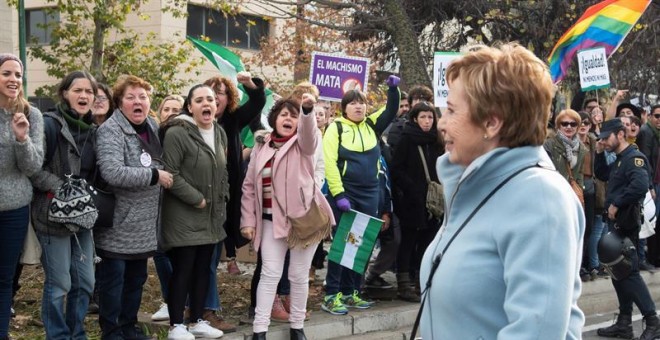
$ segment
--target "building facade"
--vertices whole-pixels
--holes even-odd
[[[162,0],[150,0],[143,3],[140,8],[140,13],[129,14],[124,26],[143,36],[150,32],[163,41],[171,40],[180,41],[186,36],[198,37],[203,35],[209,38],[211,42],[226,46],[243,56],[244,60],[260,50],[261,38],[276,39],[284,26],[284,20],[269,17],[267,10],[258,6],[251,6],[249,2],[239,8],[239,14],[232,16],[225,16],[219,11],[208,7],[205,0],[188,1],[186,10],[188,15],[184,17],[176,17],[170,12],[163,10],[170,2]],[[50,33],[43,24],[65,21],[66,16],[44,10],[53,5],[44,0],[25,0],[26,30],[28,37],[28,51],[34,39],[39,44],[48,44],[50,40]],[[0,22],[6,23],[0,26],[0,52],[9,52],[19,55],[19,42],[18,11],[3,1],[0,5]],[[26,72],[28,88],[27,94],[31,101],[42,109],[52,104],[51,98],[35,98],[35,90],[41,86],[57,84],[58,80],[47,75],[45,62],[28,57]],[[199,70],[200,74],[178,74],[182,78],[191,79],[190,85],[201,82],[219,72],[210,62],[205,61]],[[200,52],[191,46],[191,58],[204,58]],[[116,32],[111,32],[107,39],[111,40],[116,37]],[[278,68],[279,77],[282,77],[282,69]],[[265,69],[260,71],[267,74],[269,70]],[[181,94],[186,94],[188,89],[184,89]],[[92,36],[80,38],[92,39]]]

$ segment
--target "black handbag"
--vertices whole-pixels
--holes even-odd
[[[98,217],[94,226],[94,228],[109,228],[113,227],[115,206],[116,204],[116,199],[114,193],[110,191],[107,191],[108,183],[100,176],[97,165],[97,169],[95,173],[95,185],[91,195],[98,210]]]

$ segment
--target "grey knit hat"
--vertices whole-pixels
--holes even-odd
[[[16,55],[9,53],[0,53],[0,66],[5,62],[9,60],[13,60],[19,63],[20,67],[21,67],[21,71],[24,71],[24,67],[21,61]]]

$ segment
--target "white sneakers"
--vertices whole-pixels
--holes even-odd
[[[176,324],[170,328],[167,339],[170,340],[195,340],[195,335],[194,335],[188,331],[185,325],[181,324]]]
[[[168,304],[162,304],[159,310],[151,316],[151,320],[154,321],[165,321],[169,320]]]
[[[209,338],[213,339],[222,337],[224,333],[220,330],[212,327],[208,321],[200,319],[199,318],[194,326],[189,327],[189,332],[193,334],[195,337],[204,338]]]

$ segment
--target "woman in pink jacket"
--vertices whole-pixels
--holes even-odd
[[[269,324],[272,302],[275,296],[276,288],[282,274],[285,256],[289,247],[287,240],[291,227],[287,217],[297,218],[304,215],[314,200],[334,224],[331,209],[315,182],[314,171],[315,164],[314,155],[320,139],[317,129],[313,106],[315,101],[312,95],[304,94],[302,98],[302,106],[292,99],[280,100],[273,107],[268,116],[269,125],[275,130],[261,142],[256,143],[251,156],[243,188],[241,223],[241,232],[244,237],[251,240],[256,250],[261,250],[263,265],[260,281],[257,290],[257,300],[256,313],[253,325],[253,339],[265,339]],[[314,253],[318,244],[326,235],[319,233],[318,238],[304,247],[291,248],[289,271],[288,275],[291,285],[290,331],[292,339],[306,339],[303,330],[308,292],[308,273]]]

